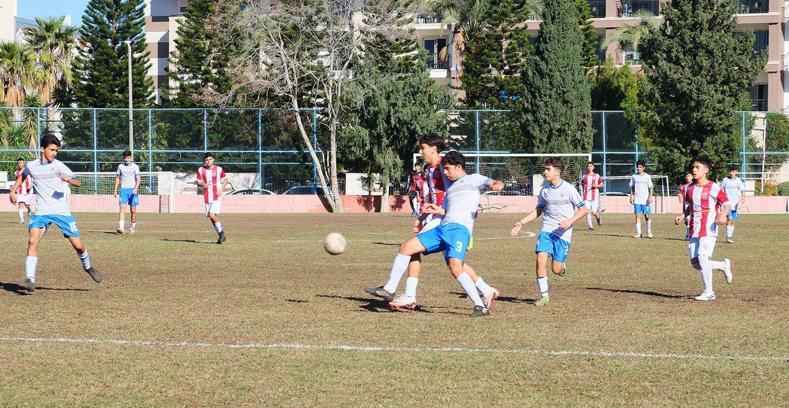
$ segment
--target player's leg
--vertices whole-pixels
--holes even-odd
[[[408,275],[406,280],[405,291],[400,295],[393,298],[389,305],[391,308],[399,310],[413,310],[417,307],[416,300],[416,294],[418,283],[418,278],[421,271],[421,254],[418,253],[411,256],[407,269]],[[391,269],[389,279],[383,287],[367,289],[368,293],[385,298],[389,297],[395,293],[402,277],[400,273],[400,269]],[[380,292],[381,288],[386,292]]]
[[[640,219],[639,215],[640,213],[639,207],[638,205],[634,205],[635,221],[635,228],[636,234],[632,237],[637,238],[641,238],[642,233]]]
[[[136,205],[132,205],[131,207],[130,205],[130,216],[131,222],[130,233],[133,234],[136,232],[137,212],[137,207]]]
[[[93,280],[97,283],[101,283],[102,277],[96,269],[92,267],[90,256],[84,244],[79,236],[71,236],[67,238],[75,250],[79,258],[82,265],[84,271],[90,275]]]
[[[419,257],[414,256],[426,251],[426,246],[435,247],[440,243],[435,230],[431,230],[420,234],[402,243],[399,248],[390,270],[390,278],[386,285],[380,287],[364,289],[369,294],[383,298],[388,301],[393,300],[399,281],[409,267],[412,262],[419,262]]]
[[[592,222],[592,214],[593,210],[592,201],[587,201],[585,205],[586,205],[588,211],[587,212],[586,218],[587,222],[588,230],[593,230],[594,228]]]
[[[27,256],[25,262],[26,282],[25,280],[24,287],[31,292],[35,290],[36,273],[38,257],[37,256],[37,248],[41,239],[44,235],[46,231],[46,226],[39,226],[33,227],[33,221],[31,221],[31,227],[29,230],[29,234],[27,250]]]
[[[454,257],[449,257],[447,260],[447,265],[451,273],[456,279],[468,297],[474,305],[474,310],[471,317],[478,317],[488,315],[489,311],[483,302],[472,279],[464,269],[462,260]]]
[[[652,221],[650,215],[651,211],[649,205],[646,205],[645,208],[644,217],[646,222],[647,228],[647,237],[649,238],[653,238],[652,229]]]
[[[733,209],[728,212],[727,216],[726,235],[727,236],[726,241],[728,243],[733,243],[733,235],[737,218],[737,209]]]
[[[489,286],[482,277],[477,274],[470,264],[463,262],[463,271],[467,273],[471,278],[478,291],[481,295],[484,303],[487,308],[490,308],[494,300],[498,299],[500,296],[500,291],[493,287]]]
[[[125,232],[125,217],[126,207],[128,207],[124,204],[119,204],[118,223],[117,233],[124,234]],[[123,198],[122,196],[121,199]]]
[[[536,280],[538,291],[541,297],[535,302],[535,306],[543,306],[549,304],[549,296],[548,281],[546,267],[548,261],[549,255],[547,252],[538,252],[536,255]]]
[[[20,224],[24,223],[25,215],[25,209],[27,208],[27,204],[23,202],[20,201],[18,205],[18,209],[19,221]]]
[[[593,203],[593,210],[596,221],[598,226],[601,225],[601,200],[598,196],[598,199],[594,200]]]

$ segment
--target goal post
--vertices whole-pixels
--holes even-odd
[[[671,196],[669,177],[664,175],[650,175],[650,178],[653,180],[655,200],[655,213],[666,213],[666,205],[665,200]],[[602,178],[606,183],[607,187],[605,195],[629,195],[629,182],[632,176],[607,176]]]
[[[174,213],[175,177],[173,172],[140,172],[141,181],[138,193],[140,197],[140,210],[147,212]],[[90,195],[98,206],[103,207],[111,204],[117,206],[118,200],[113,197],[116,176],[116,172],[75,172],[75,177],[81,181],[80,188],[70,187],[70,195]],[[79,207],[74,210],[80,211]]]

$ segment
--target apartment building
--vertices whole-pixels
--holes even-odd
[[[729,0],[734,2],[738,15],[737,31],[753,31],[756,36],[755,49],[768,51],[768,61],[763,71],[757,79],[751,89],[752,110],[789,113],[789,39],[789,25],[786,24],[789,16],[789,6],[782,0]],[[462,70],[462,63],[453,53],[452,43],[454,38],[450,27],[435,16],[415,16],[412,26],[431,59],[430,74],[437,82],[444,84],[454,83],[459,84],[458,76]],[[638,12],[644,11],[660,18],[661,6],[668,0],[589,0],[593,16],[593,23],[599,35],[602,44],[606,37],[612,35],[620,26],[640,24],[640,19],[635,17]],[[638,53],[631,49],[622,47],[617,43],[612,43],[607,50],[601,51],[601,57],[612,58],[615,64],[622,65],[627,61],[636,71],[641,69]],[[530,35],[536,37],[540,24],[539,20],[527,21],[527,29]]]

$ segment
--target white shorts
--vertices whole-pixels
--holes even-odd
[[[22,195],[24,194],[18,194],[17,197],[17,202],[19,203],[23,203],[29,205],[32,201],[32,194],[28,194]]]
[[[707,236],[708,237],[691,238],[688,243],[689,255],[690,259],[696,258],[700,256],[705,256],[711,258],[713,254],[716,243],[717,237],[713,237]]]
[[[221,196],[220,198],[210,203],[206,204],[205,205],[206,217],[210,217],[210,214],[214,214],[219,215],[221,212],[221,205],[222,201]]]
[[[585,205],[590,212],[595,213],[599,212],[600,203],[599,199],[595,200],[591,200],[585,201]]]

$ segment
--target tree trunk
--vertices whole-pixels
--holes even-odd
[[[337,118],[335,114],[330,119],[330,149],[331,153],[330,164],[330,174],[333,196],[335,200],[334,211],[340,213],[344,212],[344,208],[342,202],[342,197],[340,193],[337,172],[337,144],[336,140],[337,128]]]
[[[298,102],[295,97],[291,97],[292,105],[302,139],[306,146],[310,155],[312,162],[316,169],[322,188],[333,213],[336,211],[336,202],[334,196],[334,192],[328,189],[324,172],[316,153],[311,143],[310,138],[306,131],[303,121],[301,117]]]
[[[389,201],[390,189],[389,177],[385,174],[382,174],[381,181],[383,185],[383,194],[381,200],[381,206],[380,213],[389,213],[390,211]]]

